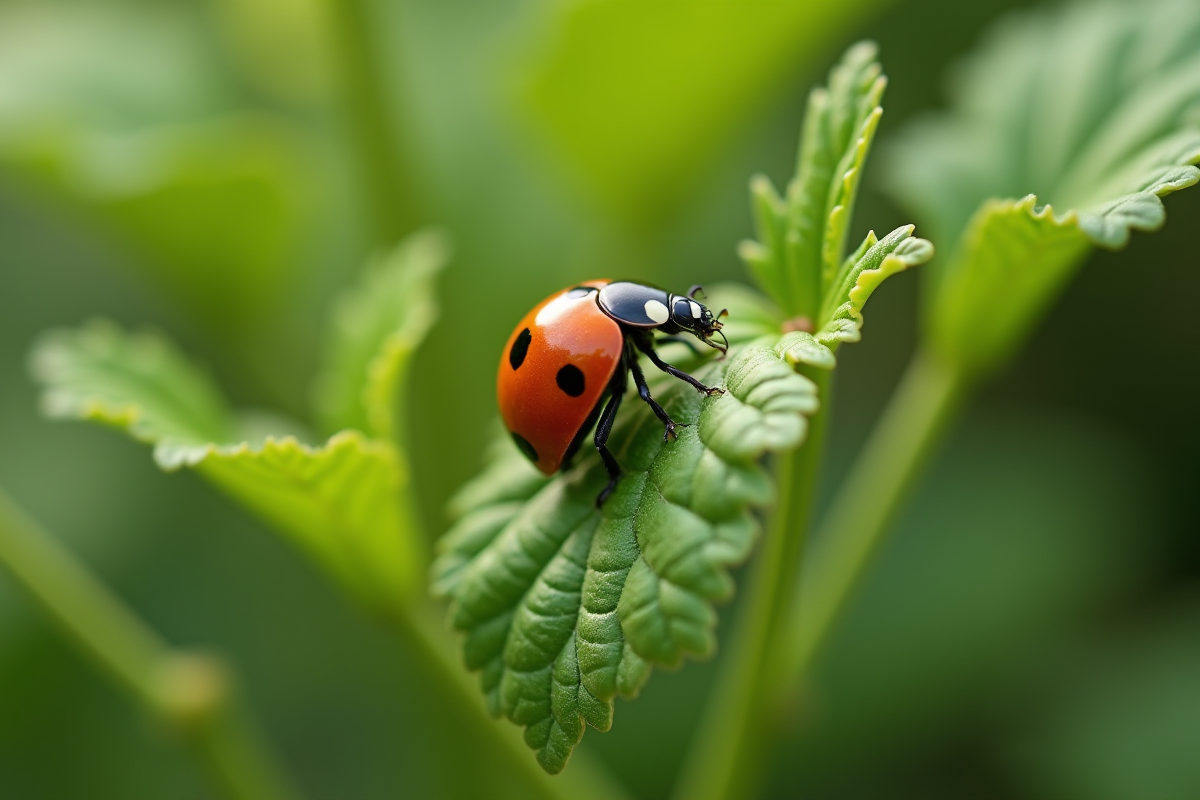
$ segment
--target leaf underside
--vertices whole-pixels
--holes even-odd
[[[397,427],[395,401],[400,394],[408,359],[435,316],[432,284],[445,259],[445,244],[439,233],[425,232],[413,236],[371,267],[362,286],[352,291],[345,304],[321,387],[330,419],[348,425],[361,422],[363,430],[343,430],[317,446],[300,425],[268,412],[234,412],[210,377],[161,335],[152,332],[126,333],[111,323],[95,321],[75,330],[49,331],[35,345],[30,362],[35,378],[43,384],[42,411],[52,418],[87,419],[116,427],[154,447],[155,462],[166,471],[191,467],[288,537],[357,598],[374,609],[393,610],[403,598],[423,592],[425,544],[417,531],[406,462],[391,436]]]
[[[434,591],[452,598],[451,623],[465,634],[463,655],[469,669],[478,670],[490,710],[526,727],[526,740],[548,772],[560,772],[582,735],[584,722],[604,731],[611,727],[614,697],[635,697],[655,666],[678,667],[686,657],[707,658],[715,648],[716,603],[730,599],[734,588],[728,569],[747,558],[759,530],[753,510],[772,502],[774,488],[760,461],[765,454],[792,449],[803,441],[809,416],[817,409],[816,387],[771,349],[778,338],[778,322],[773,336],[744,324],[740,335],[730,326],[734,346],[726,360],[689,356],[687,349],[664,347],[664,355],[709,385],[724,385],[725,394],[707,399],[671,376],[650,376],[653,395],[675,420],[687,423],[675,441],[663,442],[662,424],[634,394],[623,405],[609,445],[626,473],[601,511],[594,502],[608,476],[590,447],[569,472],[545,480],[507,442],[494,449],[490,468],[463,490],[454,506],[459,518],[440,543],[433,569]]]
[[[890,153],[889,191],[915,210],[938,241],[958,241],[953,256],[926,273],[932,285],[927,320],[931,340],[944,358],[966,370],[987,371],[1011,354],[1093,246],[1114,249],[1126,246],[1132,231],[1154,231],[1166,222],[1162,196],[1198,183],[1200,155],[1200,5],[1174,0],[1140,3],[1089,2],[1013,15],[997,28],[981,52],[960,70],[952,111],[911,125]]]

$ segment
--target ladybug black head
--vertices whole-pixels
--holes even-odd
[[[697,294],[703,292],[700,286],[693,286],[686,296],[671,295],[671,321],[680,328],[691,333],[708,345],[725,353],[728,347],[728,342],[721,330],[723,326],[721,319],[727,314],[727,310],[723,310],[715,316],[708,308],[694,299]],[[720,335],[723,343],[717,343],[711,339],[716,335]]]

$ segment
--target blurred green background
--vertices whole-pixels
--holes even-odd
[[[0,482],[174,643],[211,646],[229,655],[282,754],[313,798],[513,797],[521,784],[488,758],[463,769],[474,745],[397,640],[353,609],[295,551],[191,474],[160,474],[144,448],[106,430],[43,421],[24,358],[39,331],[97,316],[164,330],[212,371],[237,403],[304,413],[330,300],[382,243],[430,221],[452,233],[456,256],[441,281],[443,316],[415,362],[413,462],[428,530],[441,530],[445,500],[475,469],[492,420],[495,359],[514,321],[548,292],[586,277],[630,276],[672,287],[743,277],[733,245],[751,234],[746,179],[760,170],[782,185],[791,171],[804,96],[850,41],[875,38],[890,82],[875,164],[902,123],[943,103],[945,82],[993,21],[1023,2],[879,1],[678,5],[666,3],[407,0],[369,5],[376,65],[352,45],[343,5],[313,0],[179,0],[155,2],[0,0]],[[1196,501],[1200,331],[1185,299],[1200,294],[1192,230],[1200,216],[1200,191],[1168,197],[1168,227],[1093,258],[1021,358],[973,403],[938,454],[804,694],[805,721],[782,748],[771,791],[779,798],[1029,798],[1033,800],[1186,800],[1200,796],[1200,525]],[[212,797],[195,764],[62,642],[6,576],[0,576],[0,799]],[[583,743],[642,798],[665,796],[697,719],[713,664],[656,676],[637,702],[619,704],[614,730]],[[841,474],[884,403],[914,344],[918,275],[902,274],[874,301],[863,341],[841,357],[827,487]],[[357,143],[381,134],[357,103],[372,75],[392,106],[386,124],[403,146],[395,182]],[[850,240],[910,221],[884,199],[870,164]],[[1152,313],[1158,335],[1152,347],[1136,332]],[[369,203],[382,192],[395,211],[380,219]]]

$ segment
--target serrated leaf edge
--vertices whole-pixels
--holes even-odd
[[[882,239],[876,239],[874,232],[869,232],[863,243],[851,258],[856,263],[843,268],[849,278],[858,263],[870,260],[875,250],[892,248],[876,267],[861,269],[844,295],[847,299],[831,311],[824,312],[827,321],[815,336],[817,342],[834,352],[841,343],[861,341],[862,311],[870,296],[888,277],[926,262],[934,256],[934,246],[927,240],[912,236],[915,226],[908,225],[895,229]]]

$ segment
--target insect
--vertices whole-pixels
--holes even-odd
[[[654,331],[669,335],[689,333],[724,355],[729,344],[721,330],[725,309],[716,315],[694,298],[702,289],[693,286],[686,295],[676,295],[650,285],[629,281],[591,280],[550,296],[528,313],[517,325],[503,350],[496,387],[501,415],[517,447],[547,476],[568,466],[587,434],[595,424],[594,442],[610,479],[597,498],[597,507],[611,495],[622,472],[607,443],[631,373],[639,395],[665,425],[664,440],[673,439],[683,423],[675,422],[650,393],[637,357],[643,352],[655,366],[710,396],[723,393],[722,389],[709,387],[690,375],[663,361],[654,349]],[[721,344],[712,340],[713,335],[721,335]]]

